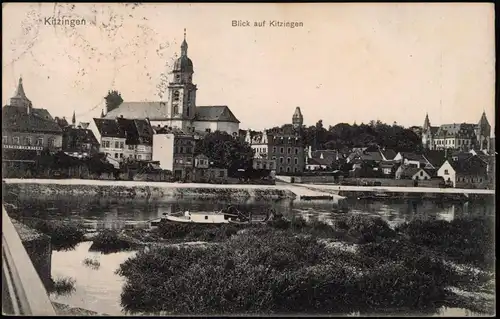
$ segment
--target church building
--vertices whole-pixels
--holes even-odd
[[[422,129],[422,143],[424,148],[434,150],[455,149],[464,151],[473,149],[489,151],[491,139],[490,137],[491,131],[491,127],[486,117],[485,111],[477,124],[463,123],[445,124],[438,127],[436,126],[431,126],[428,115],[426,115]]]
[[[104,117],[106,119],[115,119],[121,117],[128,119],[136,119],[140,120],[149,119],[152,126],[170,127],[180,129],[187,132],[205,132],[222,131],[232,134],[237,134],[239,130],[239,121],[226,105],[220,105],[200,106],[196,104],[196,99],[197,85],[193,83],[193,79],[194,69],[192,60],[188,56],[188,45],[186,39],[186,33],[184,33],[184,40],[181,46],[181,56],[175,61],[171,75],[171,82],[168,83],[168,97],[167,101],[148,102],[124,102],[115,109],[108,112]]]

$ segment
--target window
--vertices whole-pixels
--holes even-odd
[[[224,177],[224,172],[225,171],[221,170],[219,172],[219,177]]]
[[[134,150],[134,145],[128,145],[128,149],[130,150]]]
[[[137,155],[137,159],[141,160],[142,159],[142,155]]]
[[[43,137],[39,137],[38,139],[37,137],[36,144],[38,146],[42,146],[43,144]]]
[[[294,158],[294,164],[297,165],[298,165],[298,158]]]
[[[283,167],[280,167],[279,171],[282,173],[284,171]]]
[[[273,147],[273,153],[276,153],[277,151],[277,147]]]
[[[114,153],[114,157],[117,158],[118,158],[118,153]]]
[[[120,153],[119,157],[122,158],[123,158],[123,153]]]
[[[291,163],[291,159],[289,156],[287,159],[287,164],[290,164]]]
[[[298,148],[295,148],[295,155],[298,155]]]
[[[31,137],[25,137],[24,139],[24,143],[25,145],[30,146],[31,144]]]
[[[8,136],[3,136],[2,142],[3,144],[7,144],[8,142]]]
[[[423,171],[420,171],[420,176],[423,176]]]
[[[110,146],[110,142],[106,140],[107,141],[103,141],[103,147],[105,148],[109,148]]]
[[[287,167],[286,170],[288,174],[290,171],[290,167]]]
[[[175,78],[178,82],[180,79],[180,75],[178,74],[176,74]]]
[[[180,95],[179,91],[174,91],[173,96],[173,101],[179,101]]]
[[[298,168],[296,166],[294,170],[296,172],[298,172]]]
[[[190,112],[189,106],[186,110],[186,116],[189,116],[189,112],[190,114],[189,110]]]
[[[55,142],[55,139],[52,137],[50,137],[48,141],[48,146],[49,148],[54,146]]]
[[[272,160],[276,160],[276,156],[274,156],[273,155]]]
[[[19,145],[19,137],[13,137],[13,144],[15,145]]]
[[[284,158],[282,157],[280,157],[280,164],[283,164],[284,162]]]
[[[124,149],[124,142],[120,142],[120,149]]]
[[[289,154],[291,154],[291,149],[292,148],[288,147],[287,152]]]
[[[282,146],[280,149],[280,153],[283,154],[284,153],[284,149]]]
[[[180,153],[184,153],[184,147],[180,147]]]
[[[173,107],[173,113],[174,115],[179,113],[179,108],[177,104],[174,104]]]
[[[119,148],[120,143],[117,141],[115,141],[115,148]]]
[[[447,169],[444,170],[444,175],[449,175],[449,173]]]

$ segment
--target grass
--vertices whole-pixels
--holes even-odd
[[[139,253],[121,265],[117,273],[127,279],[121,297],[123,309],[130,312],[165,312],[177,314],[284,314],[297,313],[320,314],[343,314],[357,311],[365,314],[401,311],[434,313],[443,305],[457,306],[449,300],[457,300],[447,287],[453,286],[465,289],[473,289],[491,280],[491,273],[472,271],[471,254],[463,252],[470,266],[459,270],[444,259],[457,255],[443,254],[442,246],[454,251],[472,234],[479,243],[490,239],[488,231],[480,232],[481,226],[478,220],[467,230],[467,221],[421,226],[418,221],[393,230],[381,219],[358,216],[343,216],[331,226],[321,222],[306,223],[303,219],[273,221],[268,225],[253,226],[240,233],[238,227],[214,227],[202,230],[194,225],[162,226],[158,232],[168,238],[208,238],[221,243],[201,250],[193,247],[179,248],[165,247]],[[321,242],[322,238],[346,239],[359,245],[358,253],[328,247]],[[442,237],[441,245],[436,241],[415,242],[419,229],[424,233],[432,233],[437,238],[448,227],[455,237]],[[474,260],[484,260],[480,251]]]
[[[48,289],[49,294],[53,294],[57,296],[62,296],[69,295],[75,291],[75,282],[76,282],[73,278],[67,277],[61,277],[63,278],[52,279],[52,283]]]

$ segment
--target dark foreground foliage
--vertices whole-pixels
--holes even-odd
[[[465,271],[458,271],[443,260],[440,254],[425,246],[400,237],[382,221],[360,217],[347,217],[336,222],[333,227],[319,222],[309,224],[299,220],[288,222],[284,220],[275,222],[267,226],[251,227],[235,236],[226,236],[227,228],[220,228],[212,238],[222,237],[227,238],[218,245],[201,248],[188,247],[184,248],[165,247],[139,253],[121,265],[117,272],[127,280],[122,294],[122,306],[128,312],[165,312],[177,314],[191,314],[312,313],[343,314],[356,311],[367,313],[381,313],[388,309],[433,312],[450,299],[450,293],[446,288],[452,285],[463,288],[469,288],[471,284],[490,280],[490,276]],[[350,252],[325,246],[314,233],[338,235],[342,231],[360,244],[357,252]],[[168,233],[172,236],[185,236],[184,230],[176,228]],[[230,233],[235,235],[236,227]]]
[[[438,220],[416,221],[399,226],[396,230],[406,235],[409,241],[416,245],[428,248],[436,252],[444,254],[449,259],[462,264],[471,264],[477,267],[487,270],[492,270],[495,262],[494,235],[494,219],[489,217],[483,217],[479,218],[474,218],[456,219],[450,222]]]
[[[33,218],[20,218],[19,220],[28,226],[39,231],[44,234],[50,236],[52,248],[55,250],[69,250],[74,249],[76,245],[84,241],[84,236],[85,232],[83,226],[72,223],[72,224],[54,220],[48,220]]]

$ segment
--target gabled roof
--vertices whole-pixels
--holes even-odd
[[[476,156],[471,156],[470,158],[456,161],[449,161],[450,164],[456,172],[460,174],[473,175],[486,175],[487,164]]]
[[[446,151],[442,150],[426,150],[424,154],[424,156],[428,161],[431,165],[437,168],[441,166],[446,160],[447,159],[447,155]]]
[[[411,161],[417,161],[421,162],[426,163],[428,162],[426,158],[421,154],[417,154],[412,152],[401,152],[401,154],[403,158]]]
[[[99,143],[96,138],[92,130],[72,127],[65,127],[63,130],[63,138],[66,136],[74,138],[77,142],[75,143],[80,144],[85,143],[85,144],[89,143],[95,145],[99,145]]]
[[[426,174],[431,175],[425,170],[421,168],[419,168],[408,166],[402,169],[404,170],[401,172],[401,176],[406,177],[413,177],[416,173],[417,175],[420,171],[424,171]]]
[[[104,117],[104,119],[113,119],[123,116],[124,118],[135,119],[144,119],[148,118],[151,120],[164,120],[169,118],[167,111],[167,102],[124,102],[116,108],[108,112]]]
[[[197,106],[196,109],[195,121],[206,121],[227,122],[240,123],[240,122],[231,111],[228,106],[222,105],[216,106]]]
[[[124,118],[133,119],[145,119],[147,118],[151,120],[168,120],[170,117],[167,112],[167,102],[124,102],[115,109],[107,113],[104,117],[106,119],[114,119],[121,116]],[[205,121],[228,122],[240,123],[228,107],[224,105],[217,106],[197,106],[195,112],[195,121]]]
[[[153,131],[146,120],[130,119],[120,118],[112,120],[113,119],[94,118],[94,121],[98,130],[103,137],[125,138],[128,145],[148,144],[148,145],[152,143],[152,139]]]
[[[444,124],[440,126],[436,134],[436,138],[448,138],[457,137],[472,138],[475,134],[474,130],[476,126],[475,124],[463,123],[459,124],[455,123],[453,124]]]
[[[392,160],[396,157],[397,153],[394,150],[390,149],[385,149],[380,151],[387,161],[388,160]]]
[[[7,105],[2,108],[2,130],[21,132],[58,133],[62,133],[62,130],[52,118],[48,119],[43,116],[39,116],[39,114],[44,115],[47,110],[40,111],[40,109],[31,109],[31,112],[28,114],[25,108]]]
[[[369,152],[365,151],[359,155],[362,161],[381,161],[383,160],[382,156],[379,151],[375,151]]]
[[[306,165],[315,165],[328,166],[332,164],[332,161],[328,159],[315,158],[312,158],[308,159],[308,164]]]

